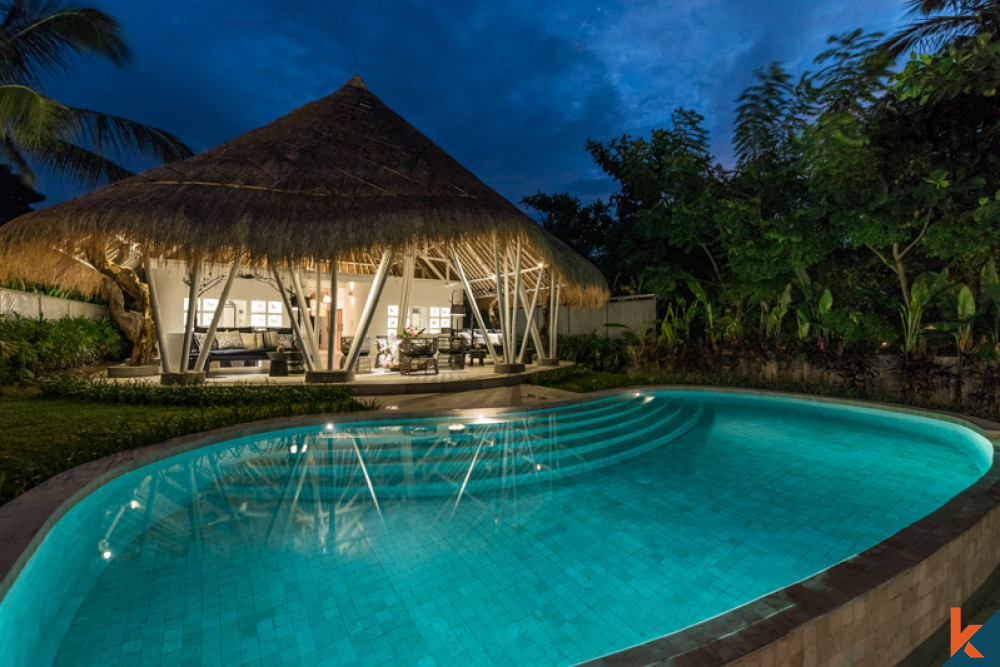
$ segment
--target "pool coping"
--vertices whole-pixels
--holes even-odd
[[[616,388],[540,405],[388,413],[354,412],[279,418],[221,428],[115,454],[62,472],[0,507],[0,601],[53,525],[79,501],[112,479],[165,458],[224,441],[290,427],[377,420],[390,421],[456,416],[468,417],[544,410],[634,392],[675,391],[740,394],[869,408],[932,418],[966,426],[992,443],[994,455],[992,466],[979,480],[933,512],[867,550],[789,586],[678,631],[583,663],[591,667],[653,665],[711,665],[763,658],[777,646],[784,646],[783,658],[809,654],[809,643],[787,639],[805,633],[814,626],[861,598],[925,563],[989,516],[1000,521],[1000,423],[953,413],[918,409],[878,402],[740,388],[673,385]],[[925,635],[899,648],[893,663],[898,662],[948,620],[948,606],[926,612],[939,619]],[[960,606],[1000,563],[999,550],[988,572],[953,604]],[[822,663],[828,656],[812,656]]]

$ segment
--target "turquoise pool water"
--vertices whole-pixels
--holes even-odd
[[[799,580],[863,550],[931,512],[977,479],[992,463],[992,446],[974,432],[945,422],[878,411],[785,399],[702,392],[641,392],[561,408],[495,415],[360,422],[303,427],[229,441],[176,456],[118,477],[77,504],[55,525],[0,604],[0,641],[4,665],[404,665],[567,664],[599,656],[685,627]]]

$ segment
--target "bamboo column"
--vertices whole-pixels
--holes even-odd
[[[295,292],[298,305],[300,324],[308,342],[311,346],[311,352],[316,366],[320,366],[318,338],[305,307],[305,293],[302,285],[300,273],[298,266],[294,266],[291,271],[292,281],[292,285]]]
[[[472,289],[460,260],[456,251],[452,248],[451,252],[453,261],[463,285],[464,290],[473,313],[476,323],[480,326],[480,331],[492,360],[495,365],[499,363],[496,353],[489,341],[486,328],[474,296]]]
[[[505,325],[506,313],[504,294],[506,287],[505,282],[505,277],[501,271],[499,248],[496,234],[494,232],[494,255],[496,276],[497,300],[498,311],[500,318],[501,336],[504,364],[511,364],[507,338],[507,329]],[[486,342],[489,346],[489,340],[487,336]]]
[[[526,349],[529,334],[533,332],[535,312],[541,283],[542,273],[540,270],[539,272],[530,306],[526,311],[526,327],[518,355],[517,360],[523,363],[523,359]],[[525,296],[520,290],[518,293],[523,306]],[[538,347],[540,342],[536,339],[535,343]],[[537,351],[541,356],[541,349]]]
[[[301,329],[296,319],[293,315],[290,301],[279,273],[275,267],[270,270],[276,282],[285,308],[289,316],[295,336],[298,341],[306,363],[307,370],[311,371],[315,370],[315,363],[311,354],[310,346],[305,340]]]
[[[374,278],[373,284],[361,316],[358,329],[355,334],[355,343],[351,345],[348,357],[344,365],[345,371],[350,372],[356,362],[379,300],[381,296],[392,264],[393,250],[389,247],[384,252]]]
[[[218,301],[213,317],[197,358],[194,370],[198,373],[204,369],[218,326],[235,277],[239,267],[239,258],[237,257],[229,273],[221,295]]]
[[[415,250],[412,245],[407,245],[404,254],[402,282],[399,309],[399,330],[404,329],[408,326],[408,322],[410,318],[410,300],[412,288],[413,275],[415,271]]]
[[[516,346],[516,329],[518,318],[517,314],[518,310],[518,304],[522,281],[522,244],[519,236],[516,246],[516,257],[514,265],[514,288],[511,300],[511,335],[510,343],[512,359],[512,363],[519,363],[519,354],[515,354]]]
[[[314,272],[314,300],[315,312],[314,325],[316,329],[317,339],[318,345],[321,334],[319,326],[319,318],[321,306],[321,283],[320,266],[318,260],[314,260],[315,271]]]
[[[165,341],[165,334],[158,296],[154,281],[150,258],[146,257],[144,264],[145,268],[146,280],[150,294],[150,299],[153,319],[156,330],[157,342],[159,349],[161,372],[165,373],[169,372],[169,362],[167,348]]]
[[[552,321],[550,335],[550,359],[557,359],[557,347],[558,325],[559,306],[561,286],[557,285],[553,285],[550,289],[553,295]],[[554,276],[553,281],[554,284]]]
[[[332,371],[335,370],[334,365],[336,342],[336,317],[338,306],[337,263],[335,258],[331,256],[330,263],[330,278],[329,283],[331,302],[328,308],[328,341],[327,362],[328,370]],[[318,266],[317,269],[317,296],[319,292]],[[320,306],[317,302],[317,320]]]
[[[201,276],[201,270],[200,263],[196,263],[191,268],[189,275],[190,282],[188,304],[188,314],[181,353],[181,358],[179,362],[178,373],[185,373],[189,364],[190,352],[197,313],[197,291]]]

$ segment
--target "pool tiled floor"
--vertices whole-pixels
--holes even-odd
[[[679,439],[612,467],[537,484],[507,484],[493,491],[406,500],[383,498],[377,509],[367,492],[336,492],[318,446],[301,455],[287,478],[256,477],[261,488],[288,486],[290,502],[226,495],[242,476],[219,461],[219,485],[204,484],[193,508],[163,509],[152,527],[119,546],[82,601],[56,657],[56,665],[142,664],[537,665],[568,664],[633,645],[684,627],[803,578],[872,545],[939,506],[979,475],[968,456],[930,436],[861,418],[833,421],[809,408],[763,407],[750,400],[722,406],[712,406],[695,428]],[[163,507],[184,494],[183,485],[204,471],[178,465],[158,482]],[[127,536],[132,515],[123,514],[115,530]],[[114,510],[102,519],[110,527]],[[827,445],[816,446],[819,431]]]

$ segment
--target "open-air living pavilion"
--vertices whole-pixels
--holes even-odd
[[[373,331],[391,336],[409,324],[436,334],[461,326],[455,294],[472,307],[467,327],[479,329],[488,341],[482,307],[489,307],[500,333],[498,345],[485,345],[498,371],[509,370],[523,358],[530,338],[540,359],[556,358],[555,335],[543,342],[536,316],[544,303],[551,319],[558,315],[557,303],[588,307],[604,304],[609,291],[597,268],[562,244],[385,105],[356,76],[332,95],[308,104],[271,123],[191,158],[147,171],[76,199],[28,214],[0,228],[1,274],[95,292],[111,279],[123,288],[136,281],[139,306],[151,315],[163,373],[202,373],[219,326],[289,326],[313,380],[349,380],[363,345],[340,348],[341,335],[363,342]],[[191,351],[197,326],[207,327],[196,360]],[[271,300],[259,295],[271,288]]]

